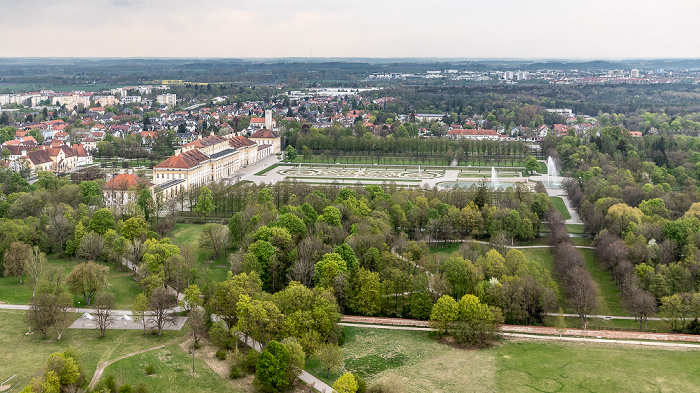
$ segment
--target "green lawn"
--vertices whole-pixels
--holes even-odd
[[[462,243],[452,242],[450,243],[442,243],[429,246],[430,254],[440,254],[449,255],[458,250]]]
[[[232,382],[213,372],[201,358],[195,359],[195,375],[192,374],[192,357],[177,344],[173,344],[164,348],[132,356],[114,363],[105,369],[102,380],[108,376],[113,375],[118,385],[129,384],[133,387],[140,384],[146,385],[150,393],[169,392],[175,393],[184,392],[199,392],[203,393],[212,392],[240,392],[232,386]],[[144,371],[146,365],[154,365],[155,373],[149,376]]]
[[[366,379],[368,386],[378,381],[389,383],[399,392],[436,392],[495,391],[495,358],[487,351],[466,352],[443,344],[429,337],[428,332],[420,332],[344,327],[346,340],[342,348],[345,359],[344,367],[341,372],[331,374],[330,378],[326,378],[326,373],[316,360],[310,360],[307,370],[331,385],[346,370],[355,373]]]
[[[506,392],[695,392],[700,384],[700,351],[690,351],[643,348],[636,346],[628,346],[597,344],[547,343],[532,341],[510,342],[493,351],[497,357],[497,371],[496,375],[498,390]]]
[[[576,392],[582,391],[599,392],[695,392],[700,384],[700,351],[647,348],[614,344],[552,342],[504,340],[499,346],[484,350],[471,350],[455,348],[434,339],[426,332],[420,332],[344,327],[347,339],[342,348],[345,360],[343,370],[328,377],[317,362],[312,361],[306,369],[327,382],[332,382],[344,371],[351,371],[365,378],[369,386],[378,381],[386,382],[400,392]]]
[[[569,233],[580,234],[586,233],[585,232],[585,228],[583,224],[565,224],[566,228]]]
[[[174,244],[181,246],[186,244],[191,246],[197,253],[199,266],[209,270],[213,273],[214,277],[217,281],[222,281],[226,279],[228,270],[228,266],[214,266],[222,264],[219,262],[211,262],[208,257],[208,253],[199,249],[198,240],[204,226],[201,224],[189,224],[177,223],[170,236]]]
[[[566,220],[571,219],[571,216],[569,212],[564,203],[563,199],[560,197],[551,196],[550,199],[553,202],[554,206],[559,212],[562,216],[562,218]]]
[[[44,340],[38,332],[32,335],[24,335],[27,331],[26,312],[22,311],[14,311],[0,310],[0,339],[3,349],[0,353],[0,379],[4,380],[17,373],[21,386],[25,386],[40,369],[51,353],[63,351],[69,347],[75,347],[80,355],[80,360],[89,381],[99,362],[118,357],[122,355],[142,349],[161,345],[183,334],[178,331],[164,331],[161,338],[151,334],[144,336],[141,330],[108,330],[106,337],[101,338],[98,330],[65,329],[62,340],[56,341],[56,333],[52,330],[48,339]],[[75,314],[76,320],[80,314]]]
[[[115,294],[116,307],[121,308],[126,308],[130,307],[134,299],[140,291],[140,287],[138,283],[132,279],[130,272],[116,271],[114,265],[103,264],[109,266],[108,281],[109,286],[108,291]],[[32,285],[29,281],[30,277],[26,274],[21,285],[17,277],[0,277],[0,301],[10,304],[30,304],[32,299]],[[64,259],[57,259],[49,258],[46,272],[52,269],[59,269],[63,274],[64,280],[76,264],[84,262],[80,260]],[[85,305],[82,296],[76,295],[74,298],[74,305],[84,307]]]
[[[609,315],[618,315],[625,316],[630,314],[622,307],[619,290],[617,286],[614,282],[611,275],[601,267],[595,258],[593,250],[587,249],[579,249],[584,257],[587,269],[593,278],[596,285],[596,295],[598,302],[598,307],[595,312],[596,314]]]

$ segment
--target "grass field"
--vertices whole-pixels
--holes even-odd
[[[554,206],[557,210],[562,216],[562,218],[566,220],[571,219],[571,216],[569,212],[564,203],[563,199],[560,197],[551,196],[550,199],[553,202]]]
[[[114,363],[105,369],[102,380],[108,376],[113,375],[118,385],[130,384],[132,388],[140,384],[146,385],[151,393],[164,392],[199,392],[203,393],[214,392],[239,392],[232,385],[231,381],[214,373],[204,361],[198,358],[195,361],[195,375],[192,374],[192,357],[177,344],[173,344],[164,348],[132,356]],[[153,365],[156,372],[152,375],[146,375],[145,370],[146,365]]]
[[[216,266],[214,265],[219,264],[222,262],[212,262],[208,257],[208,253],[204,251],[199,251],[198,240],[204,226],[200,224],[186,224],[178,223],[171,233],[170,236],[174,244],[181,246],[186,244],[191,246],[197,253],[200,266],[209,270],[213,273],[215,280],[222,281],[226,279],[228,267]]]
[[[366,379],[369,385],[378,381],[387,382],[400,392],[455,392],[478,391],[484,392],[495,391],[495,359],[488,351],[474,352],[464,352],[443,344],[430,338],[427,332],[394,331],[390,330],[344,327],[347,339],[342,347],[345,360],[343,372],[347,370],[357,374]],[[326,378],[326,373],[316,361],[312,360],[306,370],[332,385],[341,373],[331,373],[330,378]]]
[[[138,283],[133,280],[130,272],[117,271],[113,265],[104,265],[109,266],[108,281],[109,286],[108,291],[115,294],[116,308],[126,308],[130,307],[133,301],[140,291],[140,287]],[[0,277],[0,301],[10,304],[30,304],[32,299],[32,285],[29,281],[30,277],[26,274],[21,285],[17,277]],[[48,259],[48,265],[45,271],[52,269],[58,269],[62,271],[64,279],[68,275],[75,265],[84,261],[67,259]],[[76,295],[74,298],[74,306],[85,306],[82,296]]]
[[[596,260],[592,250],[588,249],[579,249],[584,257],[586,264],[586,268],[593,278],[596,285],[596,295],[598,302],[598,307],[595,313],[605,315],[629,315],[622,306],[618,287],[614,282],[611,275],[600,266]]]
[[[497,357],[497,386],[500,391],[509,392],[657,392],[695,392],[700,384],[700,351],[692,351],[639,348],[641,347],[596,344],[546,343],[532,341],[528,342],[521,341],[504,344],[493,351]]]
[[[506,340],[494,348],[483,350],[458,349],[435,340],[425,332],[420,332],[344,327],[347,339],[342,348],[345,359],[344,370],[356,373],[366,379],[369,385],[379,381],[386,382],[400,392],[563,392],[642,392],[649,391],[672,392],[694,392],[700,384],[700,351],[643,348],[613,344],[573,343],[560,343]],[[329,382],[333,382],[341,373],[336,373],[327,378],[318,364],[311,362],[307,370]]]
[[[566,228],[569,233],[577,234],[581,234],[585,233],[585,228],[583,224],[565,224]]]
[[[172,339],[180,337],[182,333],[177,331],[164,331],[162,337],[151,335],[144,336],[141,330],[108,330],[106,337],[101,339],[98,330],[65,329],[62,340],[56,341],[56,333],[51,331],[49,339],[43,340],[38,332],[32,335],[24,335],[28,328],[26,321],[26,312],[1,310],[0,315],[0,340],[4,350],[0,352],[0,379],[4,380],[17,372],[21,386],[26,385],[30,380],[41,368],[51,353],[63,351],[70,347],[75,347],[80,355],[80,359],[88,380],[92,377],[99,362],[118,357],[131,352],[168,343]],[[75,314],[76,319],[80,316]]]

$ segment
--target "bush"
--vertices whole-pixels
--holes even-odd
[[[225,360],[226,358],[226,351],[222,350],[217,350],[215,356],[220,360]]]
[[[138,385],[133,389],[132,393],[148,393],[148,388],[142,383]]]
[[[155,367],[153,364],[149,364],[145,366],[145,372],[147,375],[151,375],[155,374]]]
[[[109,374],[107,377],[104,384],[104,387],[110,391],[116,392],[117,391],[117,387],[114,375]]]
[[[119,389],[119,393],[132,393],[132,389],[130,385],[128,384],[123,384]]]
[[[353,374],[356,380],[358,386],[357,393],[366,393],[367,391],[367,384],[365,380],[357,374]]]
[[[229,376],[231,379],[235,379],[240,378],[245,376],[245,373],[239,365],[234,363],[235,364],[231,364]]]
[[[245,359],[242,365],[243,369],[248,373],[255,373],[257,364],[259,360],[260,355],[256,350],[250,349],[246,355]]]

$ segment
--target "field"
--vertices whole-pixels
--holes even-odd
[[[11,311],[1,310],[0,315],[0,341],[5,349],[10,342],[12,350],[5,350],[0,353],[0,379],[4,380],[17,373],[21,385],[25,386],[40,369],[51,353],[63,351],[70,347],[75,347],[80,355],[80,359],[88,380],[92,377],[99,362],[116,358],[122,355],[142,349],[165,344],[176,338],[180,337],[182,333],[177,331],[164,331],[161,338],[151,334],[144,336],[141,330],[109,330],[105,338],[100,338],[99,330],[66,329],[60,342],[55,340],[56,335],[52,330],[48,339],[44,340],[38,332],[32,335],[24,335],[27,331],[26,312],[22,311]],[[80,316],[75,314],[76,319]]]
[[[495,391],[495,359],[488,351],[470,352],[466,357],[464,352],[431,339],[426,332],[418,332],[345,327],[346,341],[342,347],[345,360],[344,370],[354,372],[366,379],[368,385],[378,381],[387,382],[399,392],[436,392]],[[317,362],[312,360],[306,370],[332,385],[341,373],[331,373],[330,378],[326,378],[326,374]]]
[[[630,315],[624,309],[621,304],[621,299],[618,288],[609,272],[605,271],[596,260],[592,250],[588,249],[579,249],[584,257],[586,264],[586,268],[591,275],[596,285],[596,295],[598,302],[598,307],[594,313],[604,315]]]
[[[571,216],[567,208],[564,203],[563,199],[560,197],[551,196],[550,199],[553,202],[554,206],[557,210],[562,216],[562,218],[566,220],[571,219]]]
[[[597,344],[545,343],[531,341],[506,343],[493,351],[497,358],[497,371],[496,375],[498,390],[506,392],[634,392],[694,392],[700,385],[700,352],[696,351],[638,348],[640,347]]]
[[[130,272],[121,271],[117,271],[113,265],[102,264],[109,267],[108,282],[108,291],[115,293],[116,308],[128,308],[140,291],[139,284],[133,280]],[[30,304],[32,299],[32,287],[29,276],[25,275],[21,285],[17,277],[0,277],[0,302],[4,302],[10,304]],[[46,270],[57,269],[62,272],[64,278],[69,274],[73,267],[83,261],[66,259],[53,259],[49,258]],[[74,306],[81,307],[85,306],[82,296],[76,295],[74,298]]]
[[[171,232],[170,236],[174,244],[179,245],[177,246],[189,245],[194,249],[198,256],[198,260],[199,266],[212,272],[215,280],[219,281],[223,281],[227,278],[228,266],[220,265],[221,262],[213,262],[207,257],[209,256],[207,252],[199,250],[198,239],[204,225],[194,224],[179,224],[176,224],[175,229]]]
[[[421,332],[345,327],[347,340],[342,347],[345,359],[344,370],[352,371],[365,378],[369,385],[378,381],[387,382],[399,391],[412,392],[567,392],[588,391],[595,392],[636,391],[691,392],[700,384],[700,351],[642,348],[631,346],[596,344],[560,343],[506,340],[496,347],[485,350],[469,350],[452,347],[435,340],[426,332]],[[328,382],[334,381],[340,373],[331,374],[331,378],[325,378],[325,372],[313,361],[307,369]]]
[[[173,344],[164,348],[136,355],[118,361],[105,368],[102,381],[109,375],[114,375],[117,385],[129,384],[132,388],[140,384],[146,385],[151,393],[180,392],[199,392],[203,393],[224,392],[238,392],[228,378],[223,378],[212,371],[203,360],[197,358],[195,362],[195,375],[192,374],[192,359],[191,354],[186,352],[177,344]],[[146,365],[153,365],[156,372],[152,375],[146,375],[145,370]]]

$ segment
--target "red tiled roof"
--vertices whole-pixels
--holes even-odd
[[[271,139],[279,137],[278,136],[274,134],[271,130],[264,128],[257,131],[249,137],[252,138],[267,138]]]
[[[49,155],[49,151],[38,149],[40,150],[36,150],[28,152],[27,153],[27,158],[33,163],[31,164],[37,165],[47,163],[52,161]]]
[[[496,136],[498,135],[495,130],[479,129],[453,129],[448,131],[447,135],[458,135],[479,136]]]
[[[254,142],[247,138],[243,136],[236,136],[229,139],[229,144],[233,147],[237,149],[238,149],[255,145],[255,142]]]
[[[211,135],[204,138],[199,139],[195,139],[195,140],[189,143],[184,145],[183,147],[192,147],[201,148],[225,141],[226,138],[221,137],[216,135]]]
[[[185,169],[192,168],[209,159],[209,157],[200,151],[195,149],[176,155],[172,156],[160,163],[154,166],[154,168],[174,168]]]
[[[149,186],[152,184],[146,180],[139,177],[134,174],[119,174],[111,179],[105,183],[104,187],[105,189],[126,190],[137,189],[140,185]]]

